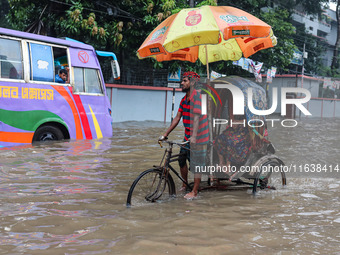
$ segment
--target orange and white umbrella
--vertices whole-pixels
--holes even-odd
[[[152,57],[159,61],[177,60],[195,62],[198,58],[203,64],[223,60],[239,60],[242,56],[247,57],[261,50],[275,46],[277,42],[275,37],[269,25],[252,15],[237,8],[225,6],[204,6],[197,8],[182,9],[180,12],[169,17],[154,29],[141,46],[136,53],[140,59]]]

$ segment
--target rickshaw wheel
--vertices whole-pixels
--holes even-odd
[[[252,191],[254,195],[259,189],[270,189],[275,190],[281,188],[287,184],[285,171],[284,164],[280,159],[275,156],[271,155],[272,156],[265,156],[261,158],[254,164],[258,166],[258,171],[254,180],[253,189]]]

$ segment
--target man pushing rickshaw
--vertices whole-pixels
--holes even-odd
[[[274,155],[275,151],[268,139],[264,116],[255,115],[248,109],[248,105],[244,103],[244,114],[236,115],[233,110],[234,106],[232,94],[228,89],[218,85],[235,86],[243,92],[245,102],[249,101],[246,92],[250,86],[253,91],[252,96],[254,107],[259,110],[266,110],[266,98],[264,89],[255,83],[239,77],[232,77],[220,78],[204,88],[199,89],[199,74],[192,72],[184,72],[182,82],[183,90],[186,94],[181,101],[178,113],[165,133],[159,138],[159,142],[168,143],[169,147],[166,151],[160,165],[143,172],[135,181],[130,189],[127,204],[131,204],[131,200],[137,193],[136,189],[141,183],[141,179],[149,178],[149,186],[140,191],[143,200],[155,201],[176,195],[175,185],[170,173],[174,173],[182,182],[181,191],[190,190],[183,198],[190,199],[197,197],[198,191],[209,188],[213,188],[244,187],[251,188],[254,194],[260,189],[275,189],[277,185],[282,186],[286,184],[285,174],[282,170],[274,172],[274,168],[285,164],[278,157]],[[209,103],[207,115],[202,113],[203,93],[209,89],[213,90],[215,95],[219,95],[221,105]],[[184,141],[180,143],[166,140],[168,136],[179,123],[182,117],[185,131]],[[193,184],[188,183],[188,168],[195,175]],[[202,174],[208,174],[208,185],[202,185],[201,180]],[[170,164],[179,161],[180,175]],[[179,154],[173,154],[173,145],[181,146]],[[213,165],[220,169],[229,169],[226,171],[211,171]],[[190,167],[186,164],[190,161]]]

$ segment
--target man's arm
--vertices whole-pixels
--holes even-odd
[[[167,137],[178,124],[182,116],[182,112],[179,111],[173,120],[170,126],[167,131],[162,135],[165,137]]]
[[[190,139],[190,143],[191,143],[195,144],[199,127],[199,121],[201,114],[201,95],[197,93],[194,97],[194,99],[192,103],[193,105],[193,120],[192,133]]]
[[[193,129],[192,134],[190,138],[190,143],[196,143],[196,139],[199,125],[199,121],[200,115],[198,114],[192,114],[194,115],[193,122]]]
[[[69,67],[64,68],[66,69],[67,73],[67,78],[66,83],[70,83],[70,71]]]

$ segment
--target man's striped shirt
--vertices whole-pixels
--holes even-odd
[[[207,144],[209,141],[209,133],[208,120],[207,115],[201,115],[201,95],[198,91],[194,89],[191,94],[189,99],[186,95],[181,100],[178,112],[182,113],[183,120],[183,124],[185,128],[185,135],[184,140],[187,141],[191,137],[193,129],[193,122],[194,118],[193,114],[197,114],[200,115],[199,120],[199,125],[196,140],[196,144]]]

